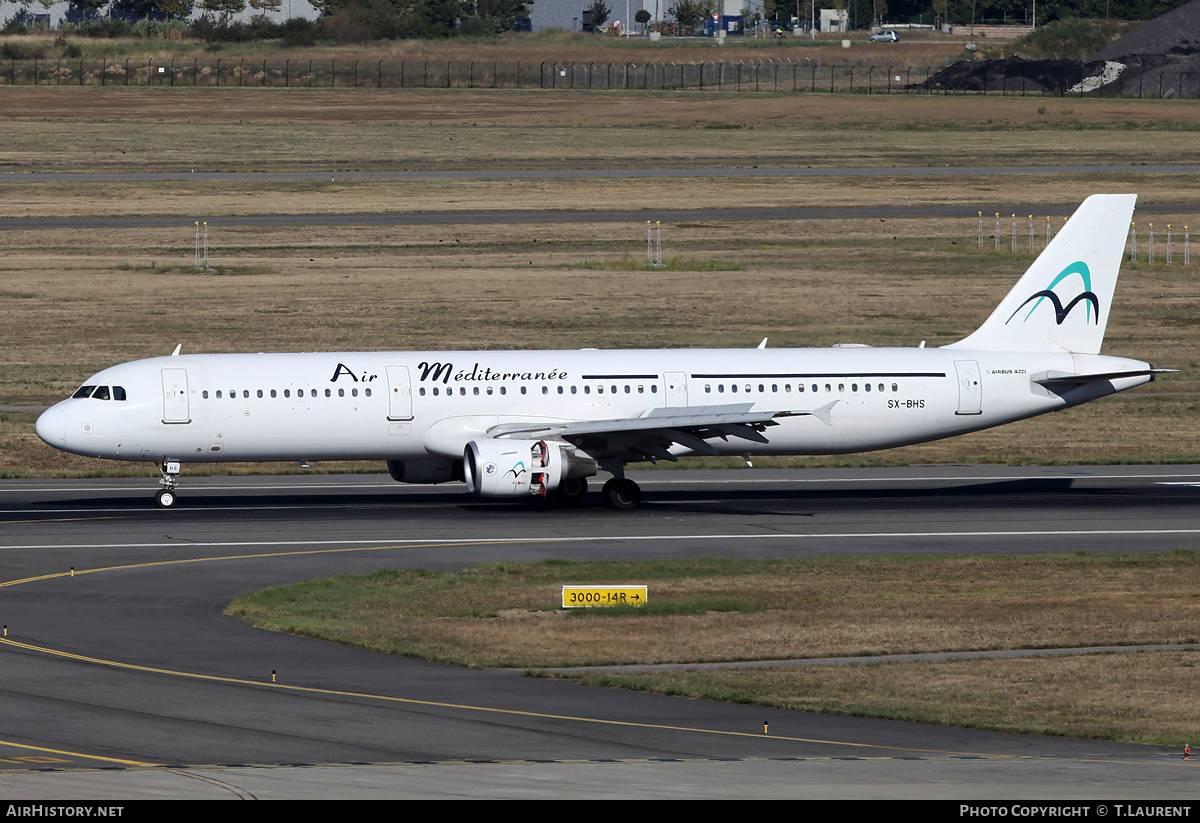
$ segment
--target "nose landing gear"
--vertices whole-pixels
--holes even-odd
[[[176,487],[178,483],[177,477],[180,471],[180,463],[173,461],[165,461],[157,466],[162,476],[159,482],[162,487],[155,495],[155,500],[158,507],[163,508],[171,508],[177,503]]]

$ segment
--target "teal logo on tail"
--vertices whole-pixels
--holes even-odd
[[[1005,323],[1006,325],[1027,305],[1032,302],[1032,306],[1020,322],[1026,322],[1044,301],[1048,300],[1053,304],[1056,324],[1061,325],[1074,308],[1082,303],[1087,313],[1087,322],[1098,324],[1099,314],[1099,300],[1091,288],[1091,275],[1088,266],[1082,261],[1076,261],[1065,268],[1054,278],[1047,288],[1036,292],[1020,304]],[[1058,284],[1071,275],[1080,275],[1083,291],[1064,306],[1060,298],[1053,290]]]

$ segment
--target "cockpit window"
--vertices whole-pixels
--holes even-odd
[[[72,396],[73,399],[78,398],[85,398],[90,397],[92,393],[95,389],[95,385],[86,385],[79,388]]]
[[[91,399],[104,400],[110,400],[110,390],[108,386],[98,386],[96,390],[93,394]]]
[[[117,401],[126,401],[127,397],[125,389],[120,386],[112,386],[113,399]]]

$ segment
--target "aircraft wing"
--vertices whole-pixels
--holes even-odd
[[[719,453],[708,440],[733,437],[760,443],[770,442],[762,433],[766,428],[777,425],[779,418],[804,415],[813,416],[830,426],[830,409],[840,401],[834,400],[818,408],[809,410],[753,410],[754,403],[658,408],[649,410],[640,416],[607,420],[570,421],[541,424],[504,424],[488,432],[493,437],[547,438],[564,440],[596,458],[620,457],[627,461],[667,459],[674,462],[678,458],[668,450],[675,443],[698,453],[713,455]]]

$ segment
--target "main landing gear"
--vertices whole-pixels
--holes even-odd
[[[158,465],[162,477],[159,482],[162,487],[155,495],[156,505],[161,508],[171,508],[177,503],[177,494],[175,490],[178,483],[178,475],[180,471],[180,463],[172,461],[168,461]]]
[[[641,490],[637,483],[627,478],[621,477],[614,477],[606,482],[602,488],[602,496],[605,506],[615,510],[627,510],[637,508],[641,501]]]

